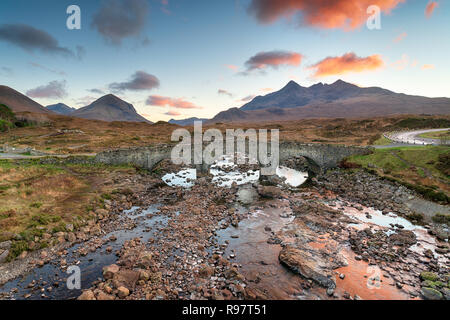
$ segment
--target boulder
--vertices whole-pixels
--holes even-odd
[[[286,246],[280,251],[279,258],[280,262],[303,277],[314,281],[326,288],[335,288],[336,286],[332,274],[332,270],[328,270],[329,263],[327,261],[323,261],[317,256],[306,250],[297,249],[290,246]]]
[[[130,270],[124,269],[126,270],[121,270],[114,274],[113,281],[113,283],[116,288],[123,287],[124,287],[132,291],[135,289],[136,284],[138,281],[140,277],[140,273],[138,271]]]
[[[109,280],[109,279],[113,279],[114,275],[118,272],[119,272],[120,267],[115,264],[112,264],[112,265],[104,267],[103,270],[103,275],[104,279]]]
[[[120,286],[118,289],[118,296],[120,299],[124,299],[126,297],[130,294],[130,292],[126,287]]]
[[[86,291],[84,291],[78,298],[78,300],[96,300],[95,296],[93,292],[94,291],[88,290]]]
[[[432,288],[424,287],[421,291],[423,297],[427,300],[441,300],[443,297],[442,293],[437,290]]]

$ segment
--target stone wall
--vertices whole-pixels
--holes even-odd
[[[322,169],[328,169],[337,167],[341,160],[349,156],[357,154],[362,155],[368,154],[371,152],[369,148],[363,147],[351,147],[335,145],[309,144],[304,144],[292,142],[282,142],[280,145],[280,161],[293,157],[302,156],[312,161]],[[170,158],[173,145],[165,144],[137,148],[121,149],[107,151],[100,153],[95,157],[95,161],[106,164],[115,165],[131,164],[143,168],[151,170],[161,161]]]

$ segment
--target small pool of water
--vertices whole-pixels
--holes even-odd
[[[156,228],[164,226],[168,221],[167,216],[156,214],[160,205],[153,205],[146,209],[135,207],[122,212],[123,217],[132,219],[136,221],[137,226],[130,230],[116,230],[101,237],[107,239],[114,235],[117,239],[115,242],[108,242],[94,252],[90,252],[85,256],[79,256],[77,251],[83,243],[75,245],[68,249],[68,255],[62,258],[66,260],[68,266],[75,265],[81,269],[81,290],[69,290],[66,285],[66,280],[69,275],[60,267],[59,263],[52,263],[44,265],[42,268],[36,268],[26,275],[9,282],[0,288],[0,292],[7,293],[16,288],[17,292],[12,295],[10,299],[24,299],[24,294],[31,294],[30,299],[37,300],[49,299],[64,300],[76,299],[80,295],[82,291],[91,287],[93,281],[97,280],[102,278],[103,267],[110,265],[116,262],[117,258],[114,252],[121,249],[125,241],[140,237],[143,242],[147,241],[156,233]],[[37,281],[35,287],[31,290],[26,286],[33,281]],[[105,252],[108,245],[112,248],[111,252]],[[53,291],[49,292],[46,289],[51,286]],[[41,297],[42,293],[45,293],[46,297]],[[58,286],[52,285],[58,282]],[[44,291],[39,288],[42,287]]]
[[[176,173],[169,173],[163,176],[162,179],[167,185],[174,187],[180,187],[189,188],[193,186],[197,177],[197,173],[196,169],[184,169]]]
[[[279,166],[276,170],[276,174],[281,178],[286,178],[285,183],[293,187],[298,187],[304,183],[305,183],[308,178],[308,173],[306,172],[301,172],[287,167]]]
[[[238,165],[235,164],[233,158],[229,156],[224,156],[224,158],[215,162],[210,168],[210,174],[213,176],[212,181],[215,184],[220,187],[231,187],[235,183],[238,185],[257,182],[260,176],[260,171],[256,170],[240,171]]]

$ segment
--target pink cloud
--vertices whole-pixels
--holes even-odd
[[[405,32],[403,32],[397,36],[394,40],[395,44],[396,43],[400,42],[407,37],[407,33]]]
[[[430,18],[433,14],[433,13],[437,6],[438,8],[438,2],[434,1],[430,1],[427,5],[425,10],[425,14],[427,18]]]
[[[180,98],[174,98],[156,95],[153,95],[148,97],[146,101],[146,105],[152,106],[167,107],[165,106],[181,109],[201,109],[203,108],[196,105],[191,102],[184,100]]]

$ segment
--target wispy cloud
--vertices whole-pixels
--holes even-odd
[[[62,76],[64,76],[67,74],[63,71],[55,70],[47,67],[43,65],[34,62],[30,62],[29,65],[35,68],[39,69],[52,73]]]
[[[407,37],[407,33],[405,32],[403,32],[399,34],[393,41],[396,43],[398,43],[405,39]]]
[[[423,71],[424,70],[428,70],[436,68],[435,67],[435,65],[431,64],[425,64],[421,67]]]
[[[103,90],[95,88],[91,89],[87,89],[87,91],[95,94],[105,94],[105,92]]]
[[[160,86],[159,79],[155,76],[147,73],[143,71],[138,71],[133,75],[129,81],[121,82],[117,83],[117,82],[109,84],[109,87],[112,91],[119,92],[127,90],[136,91],[151,90]]]
[[[228,91],[223,89],[219,89],[218,92],[219,95],[225,95],[231,97],[233,97],[233,94]]]
[[[33,98],[63,98],[67,96],[66,85],[66,81],[53,81],[45,85],[43,85],[33,89],[28,90],[26,93],[29,96]]]
[[[163,114],[170,116],[181,116],[182,114],[176,111],[170,110],[172,111],[169,111]]]
[[[352,30],[358,28],[366,22],[367,18],[367,8],[372,5],[376,5],[380,7],[383,12],[388,13],[406,0],[336,0],[332,1],[326,0],[252,0],[249,9],[249,13],[255,16],[260,23],[267,24],[272,23],[280,19],[291,19],[294,17],[298,17],[299,22],[304,25],[328,29],[341,28],[347,30]]]
[[[7,67],[0,67],[0,75],[3,75],[9,77],[13,75],[13,70],[11,68]]]
[[[427,18],[431,18],[431,15],[432,17],[434,11],[438,6],[438,2],[436,1],[430,1],[427,5],[425,9],[425,15]]]
[[[153,96],[149,96],[146,102],[146,105],[152,106],[165,107],[171,107],[181,109],[202,109],[202,107],[198,106],[193,103],[180,98],[174,98],[156,95],[151,95]]]
[[[0,41],[4,41],[19,47],[28,52],[32,52],[39,51],[48,54],[54,54],[66,57],[81,59],[84,53],[84,48],[80,46],[77,46],[75,51],[65,47],[60,46],[58,41],[51,35],[45,31],[23,24],[5,24],[0,26]]]
[[[372,71],[381,68],[384,64],[384,63],[380,55],[374,55],[366,57],[359,57],[352,53],[347,53],[342,56],[338,57],[328,57],[322,60],[310,67],[310,68],[314,70],[314,77],[322,77],[338,75],[342,75],[348,73],[357,72]]]
[[[113,44],[120,45],[125,38],[132,37],[137,37],[142,31],[145,25],[149,11],[149,6],[147,0],[112,0],[108,1],[104,1],[98,12],[94,16],[91,25],[96,30],[102,35],[104,39]]]

